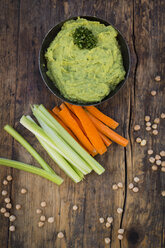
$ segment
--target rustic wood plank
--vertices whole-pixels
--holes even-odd
[[[10,158],[12,157],[13,143],[12,138],[7,135],[3,130],[3,126],[7,123],[14,124],[15,102],[15,95],[17,76],[17,56],[18,52],[17,43],[18,29],[19,1],[10,2],[12,1],[1,1],[0,4],[1,13],[0,18],[0,28],[1,32],[0,41],[0,66],[1,70],[0,85],[0,128],[1,132],[0,145],[0,156]],[[8,219],[1,214],[0,217],[1,228],[0,229],[0,247],[8,247],[8,241],[9,231],[8,233],[9,224]],[[7,175],[12,174],[12,170],[8,168],[1,167],[0,178],[0,194],[2,190],[7,190],[9,197],[11,193],[12,183],[9,183],[6,187],[2,183],[4,179]],[[0,199],[0,206],[5,208],[4,199],[1,194]],[[12,21],[15,20],[15,22]]]
[[[163,36],[165,32],[163,14],[165,10],[165,6],[164,1],[153,2],[144,0],[142,1],[134,1],[134,44],[137,56],[137,65],[134,84],[135,82],[134,94],[132,94],[133,101],[131,123],[129,131],[131,140],[131,149],[127,155],[127,185],[133,181],[133,177],[137,175],[141,179],[139,184],[140,192],[136,194],[127,189],[127,194],[126,205],[123,223],[123,227],[126,228],[126,234],[121,247],[165,247],[164,232],[165,225],[164,212],[164,200],[160,192],[165,189],[165,185],[163,181],[164,177],[163,173],[159,172],[153,172],[151,169],[151,165],[148,160],[147,150],[151,148],[154,150],[154,156],[162,150],[165,142],[164,135],[164,121],[162,120],[158,126],[159,135],[155,136],[145,130],[145,123],[144,119],[145,115],[151,116],[151,122],[160,115],[164,110],[165,97],[164,96],[164,73],[163,69],[165,64],[162,54],[163,50],[163,44],[164,40]],[[141,147],[135,142],[135,138],[139,136],[146,139],[148,144],[144,147]],[[133,132],[133,126],[136,124],[140,124],[142,129],[138,132]],[[154,79],[156,75],[160,75],[162,79],[160,83],[156,83]],[[157,90],[157,95],[154,97],[150,95],[151,90]]]

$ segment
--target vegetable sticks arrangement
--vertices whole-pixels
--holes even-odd
[[[60,107],[56,106],[52,110],[48,110],[42,105],[33,105],[32,110],[33,114],[38,121],[39,125],[29,116],[22,116],[20,123],[31,132],[33,133],[41,145],[56,164],[76,183],[77,183],[83,180],[85,175],[89,174],[93,170],[100,175],[104,172],[104,168],[92,157],[99,153],[101,155],[105,153],[113,141],[125,147],[128,143],[128,140],[124,138],[111,129],[115,129],[120,124],[109,117],[105,115],[94,106],[84,107],[68,104],[70,103],[62,103]],[[9,125],[7,125],[3,128],[24,147],[38,162],[41,165],[42,169],[20,162],[2,158],[0,158],[0,165],[8,166],[33,173],[41,176],[59,185],[63,182],[63,179],[57,175],[54,171],[25,139],[15,130]]]

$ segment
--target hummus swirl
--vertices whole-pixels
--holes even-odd
[[[118,33],[112,26],[106,26],[95,21],[89,21],[79,17],[77,20],[71,20],[64,23],[61,30],[49,46],[45,55],[47,62],[47,74],[54,83],[64,97],[74,102],[84,103],[95,102],[99,102],[109,94],[124,78],[125,74],[125,70],[124,70],[121,52],[116,38]],[[95,47],[91,49],[80,49],[73,41],[73,34],[76,28],[81,26],[85,27],[92,31],[97,38],[97,43]]]

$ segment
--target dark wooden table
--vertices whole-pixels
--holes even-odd
[[[91,1],[61,0],[13,0],[0,0],[1,13],[0,18],[0,72],[1,76],[0,91],[0,156],[25,162],[39,166],[25,150],[3,130],[3,126],[8,123],[15,127],[42,155],[50,164],[66,181],[60,187],[39,177],[13,169],[0,167],[0,191],[6,188],[11,199],[13,207],[11,211],[17,218],[15,222],[16,229],[14,233],[9,232],[9,220],[0,214],[0,248],[101,248],[105,246],[104,237],[111,237],[111,243],[105,247],[117,248],[119,247],[126,248],[134,247],[153,248],[165,247],[165,198],[160,194],[165,188],[165,175],[158,167],[158,171],[152,171],[148,159],[147,150],[151,148],[156,156],[164,147],[164,122],[163,118],[158,125],[158,135],[154,136],[151,132],[146,132],[144,117],[147,115],[151,116],[151,122],[165,111],[164,82],[165,56],[164,52],[165,32],[165,1],[139,0],[106,1],[96,0]],[[101,177],[93,173],[85,178],[86,180],[76,185],[51,161],[32,135],[19,124],[20,117],[24,114],[31,114],[30,104],[43,103],[46,107],[51,108],[60,101],[50,93],[42,81],[38,68],[38,55],[42,40],[49,29],[59,22],[69,17],[79,15],[93,15],[105,19],[113,24],[124,34],[131,50],[132,64],[130,76],[124,88],[111,100],[98,106],[101,110],[119,122],[118,132],[129,139],[129,146],[125,149],[113,144],[103,156],[97,156],[97,160],[104,165],[106,171]],[[47,207],[42,212],[47,216],[54,216],[56,221],[52,224],[46,223],[44,227],[39,229],[37,225],[39,219],[36,210],[44,199],[47,203]],[[105,225],[99,223],[99,217],[113,216],[114,220],[112,227],[108,229]],[[138,194],[130,190],[128,186],[136,175],[140,178]],[[124,239],[120,242],[117,237],[117,232],[120,227],[125,228]],[[135,142],[137,136],[147,140],[147,145],[143,147]],[[2,183],[4,178],[11,173],[13,180],[6,187]],[[123,189],[112,191],[112,185],[121,181],[124,185]],[[136,123],[142,127],[139,132],[134,132],[133,128]],[[65,237],[61,240],[56,236],[61,230]],[[24,187],[29,191],[24,195],[20,194],[20,190]],[[161,75],[161,81],[157,83],[154,79],[156,75]],[[18,212],[14,206],[19,203],[23,206]],[[4,206],[4,197],[0,196],[0,207]],[[120,216],[117,212],[118,207],[123,208],[123,212]],[[77,211],[71,210],[75,203],[78,207]],[[155,96],[150,95],[152,90],[157,91]]]

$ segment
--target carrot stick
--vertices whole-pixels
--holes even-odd
[[[62,120],[50,110],[48,110],[51,115],[60,123],[71,136],[77,141],[78,141],[74,134],[72,132],[64,123],[65,122],[60,121]]]
[[[58,111],[58,115],[65,124],[66,125],[71,129],[74,134],[85,148],[87,149],[92,156],[96,155],[97,153],[96,149],[95,149],[87,138],[82,131],[75,120],[72,116],[70,112],[67,107],[64,107],[59,113]]]
[[[118,126],[120,124],[109,117],[104,114],[99,110],[96,107],[92,106],[86,106],[85,109],[89,111],[92,115],[101,121],[108,126],[113,129],[116,129]]]
[[[100,132],[99,133],[99,134],[101,137],[103,141],[107,147],[111,145],[112,143],[105,135]],[[86,134],[82,125],[80,121],[77,117],[73,114],[74,119],[76,117],[76,119],[75,119],[77,122],[79,126],[85,134]],[[67,106],[70,110],[70,111],[74,111],[72,107],[72,104],[65,102],[65,106],[66,104]]]
[[[100,132],[99,133],[103,141],[108,148],[112,143],[105,135]]]
[[[60,113],[60,108],[57,106],[55,106],[52,110],[53,113],[57,115],[58,115],[59,111]]]
[[[72,111],[73,111],[72,106],[73,105],[67,102],[65,102],[65,105]]]
[[[118,134],[105,125],[95,117],[87,111],[86,112],[87,114],[94,124],[99,131],[101,132],[113,141],[125,147],[126,145],[127,147],[128,141],[128,140]]]
[[[81,122],[82,125],[88,137],[92,144],[98,152],[101,155],[107,151],[107,149],[105,145],[96,128],[86,113],[86,111],[80,106],[72,105],[72,108],[74,112]]]
[[[63,102],[60,106],[61,109],[63,109],[65,105],[67,106],[72,116],[76,121],[80,128],[86,136],[87,136],[83,127],[80,120],[79,120],[75,114],[73,108],[72,110],[72,105],[66,102],[63,104]]]

